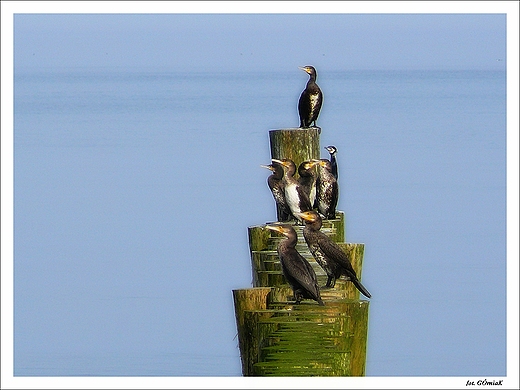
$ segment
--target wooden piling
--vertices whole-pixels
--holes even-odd
[[[308,128],[304,129],[298,128],[287,128],[289,129],[270,130],[269,132],[271,151],[271,158],[278,159],[290,159],[295,163],[297,168],[303,161],[320,158],[320,145],[319,140],[320,128]]]
[[[253,288],[233,290],[236,320],[243,375],[278,376],[364,376],[365,371],[369,300],[360,300],[360,293],[351,282],[344,279],[338,279],[334,288],[320,290],[326,306],[319,306],[313,301],[305,300],[300,304],[295,304],[292,290],[282,273],[276,247],[281,237],[263,225],[249,226],[248,233],[252,270]],[[319,128],[269,130],[272,158],[280,159],[289,158],[298,166],[303,161],[320,158]],[[335,219],[323,221],[322,231],[350,255],[352,265],[361,281],[364,252],[364,244],[345,242],[345,214],[337,210]],[[294,224],[299,238],[297,248],[315,270],[321,287],[326,283],[327,276],[311,255],[302,237],[302,226]]]
[[[242,372],[245,377],[253,374],[253,365],[258,361],[258,340],[256,327],[258,320],[252,313],[259,310],[265,310],[267,307],[267,297],[272,288],[251,288],[245,289],[233,290],[233,294],[236,320],[238,333],[239,347],[241,354],[242,368]]]

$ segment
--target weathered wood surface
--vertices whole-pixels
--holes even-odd
[[[326,306],[320,306],[306,301],[298,305],[294,305],[289,302],[275,301],[268,303],[267,309],[245,310],[242,315],[244,322],[243,327],[246,339],[241,345],[241,353],[244,376],[363,376],[365,372],[367,330],[368,326],[368,301],[338,299],[333,301],[329,300]]]
[[[254,311],[262,310],[266,310],[267,306],[267,297],[272,288],[251,288],[245,289],[233,290],[233,294],[235,311],[235,315],[238,333],[239,347],[241,353],[242,371],[244,376],[248,376],[253,370],[253,364],[257,362],[258,356],[258,340],[256,326],[258,320],[254,318],[252,319],[250,313]]]
[[[319,135],[322,129],[318,128],[308,128],[304,129],[298,128],[270,130],[269,132],[271,152],[271,158],[280,159],[291,159],[295,163],[297,167],[304,161],[312,159],[320,159],[320,148]],[[299,175],[296,173],[295,178]]]

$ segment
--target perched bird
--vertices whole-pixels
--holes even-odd
[[[317,164],[317,160],[311,160],[309,161],[305,161],[300,164],[298,168],[299,179],[298,180],[299,183],[303,188],[309,197],[310,203],[313,209],[315,207],[316,197],[316,188],[317,172],[315,168]]]
[[[301,217],[305,222],[303,233],[305,240],[311,252],[318,263],[325,271],[328,276],[326,287],[334,287],[336,279],[343,275],[347,276],[348,280],[350,280],[362,294],[370,299],[371,295],[358,279],[356,274],[350,262],[349,255],[342,250],[339,246],[320,230],[322,225],[322,220],[318,213],[314,211],[301,213]]]
[[[298,67],[310,75],[310,76],[305,89],[301,94],[298,105],[298,109],[300,120],[300,128],[309,128],[313,122],[315,128],[316,126],[316,122],[322,105],[323,97],[322,93],[319,87],[316,83],[317,73],[313,66]]]
[[[268,186],[271,191],[276,204],[277,216],[277,221],[281,222],[285,222],[291,220],[291,212],[285,198],[285,193],[284,184],[282,179],[284,174],[284,170],[282,165],[274,161],[271,165],[261,165],[261,167],[271,170],[273,173],[269,176],[267,180]]]
[[[338,170],[336,156],[337,152],[337,148],[336,147],[331,145],[324,148],[329,152],[330,156],[331,168],[331,172],[337,181],[338,177]]]
[[[278,255],[280,259],[283,274],[293,290],[296,302],[297,303],[306,298],[316,300],[320,306],[324,304],[321,298],[316,275],[312,267],[309,263],[295,248],[297,241],[297,234],[293,227],[289,225],[267,225],[266,228],[282,234],[286,237],[279,244],[277,248]]]
[[[339,187],[337,181],[331,173],[331,164],[329,160],[325,159],[318,160],[313,160],[318,162],[318,174],[316,184],[316,200],[318,211],[327,219],[335,219],[336,215],[336,208],[339,196]]]
[[[292,215],[293,216],[300,221],[299,213],[306,211],[312,210],[312,206],[310,202],[309,197],[305,192],[303,186],[293,177],[296,171],[296,167],[293,161],[289,159],[278,160],[273,158],[272,162],[281,164],[284,170],[282,180],[284,187],[285,199]]]

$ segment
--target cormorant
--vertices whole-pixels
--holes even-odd
[[[336,207],[338,202],[339,192],[339,187],[337,181],[331,173],[331,164],[329,160],[325,159],[314,160],[318,162],[318,174],[316,184],[317,191],[316,196],[318,211],[327,219],[336,219]]]
[[[296,302],[299,304],[302,299],[306,298],[316,300],[322,307],[324,304],[321,298],[316,275],[312,267],[309,263],[295,248],[297,241],[297,234],[293,227],[289,225],[267,225],[266,228],[275,231],[284,235],[285,239],[281,240],[277,249],[281,264],[283,273],[288,282],[291,286],[293,290]]]
[[[281,164],[284,170],[284,174],[282,180],[284,187],[285,199],[293,216],[300,221],[299,213],[306,211],[312,210],[312,206],[310,203],[309,197],[305,192],[303,188],[293,176],[296,170],[296,167],[293,161],[289,159],[278,160],[276,159],[272,159],[273,162]]]
[[[305,66],[298,69],[304,70],[310,76],[305,89],[301,94],[298,105],[298,109],[300,120],[300,128],[309,128],[313,122],[316,128],[316,122],[322,105],[323,97],[322,93],[319,87],[316,83],[317,73],[313,66]]]
[[[276,204],[277,216],[277,221],[281,222],[285,222],[291,220],[291,213],[286,201],[285,196],[284,184],[282,180],[284,174],[284,170],[282,165],[274,161],[271,165],[261,165],[261,167],[271,170],[273,173],[268,177],[267,182],[270,189],[273,195]]]
[[[308,194],[311,206],[314,208],[316,207],[316,188],[317,172],[314,167],[318,164],[316,160],[311,160],[309,161],[305,161],[300,164],[298,168],[299,179],[298,180],[299,184],[303,187],[304,191]]]
[[[336,156],[337,152],[337,148],[336,147],[331,145],[324,148],[329,152],[330,156],[331,168],[331,172],[337,181],[338,177],[338,170]]]
[[[320,230],[322,225],[322,220],[318,213],[314,211],[301,213],[301,217],[305,222],[303,233],[305,240],[311,252],[318,263],[325,271],[328,276],[326,287],[334,287],[336,281],[341,275],[345,275],[356,287],[362,294],[370,299],[371,295],[358,279],[356,274],[350,262],[349,255],[342,250],[339,246]]]

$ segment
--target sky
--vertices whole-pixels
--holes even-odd
[[[16,58],[26,66],[51,67],[89,66],[160,67],[182,71],[190,70],[249,71],[276,70],[280,68],[293,69],[295,57],[303,65],[312,59],[320,69],[334,70],[379,68],[460,69],[497,69],[505,59],[505,47],[496,47],[494,42],[503,41],[505,15],[409,15],[403,14],[390,18],[383,15],[301,15],[235,14],[213,15],[197,14],[169,15],[81,15],[70,17],[32,15],[14,19]]]
[[[322,57],[314,65],[330,71],[348,69],[426,69],[431,68],[454,69],[502,69],[506,60],[511,68],[518,67],[518,53],[506,58],[506,47],[495,47],[492,43],[503,33],[503,16],[474,14],[463,17],[461,23],[453,24],[453,15],[423,15],[418,19],[402,14],[390,20],[377,14],[370,15],[374,29],[368,32],[363,26],[367,19],[355,13],[371,12],[376,5],[381,6],[380,12],[424,12],[415,3],[402,11],[392,2],[382,4],[375,2],[338,6],[309,2],[287,5],[279,11],[269,8],[265,11],[254,8],[255,14],[231,15],[211,15],[199,14],[177,15],[176,23],[155,12],[178,12],[175,8],[153,4],[135,8],[137,4],[99,4],[95,2],[83,7],[74,2],[65,2],[53,5],[47,2],[6,5],[4,1],[2,8],[2,112],[12,110],[5,98],[12,90],[12,82],[3,78],[12,76],[8,70],[13,62],[11,53],[4,55],[9,48],[14,34],[26,40],[15,41],[14,52],[21,62],[31,67],[116,66],[155,67],[174,68],[180,71],[240,71],[293,70],[295,61],[304,66],[318,51]],[[13,141],[4,130],[13,126],[3,114],[2,119],[2,244],[11,240],[8,230],[10,201],[9,186],[3,185],[12,181],[10,152],[3,149]],[[56,18],[53,24],[47,18],[42,26],[41,12],[101,13],[124,12],[152,13],[139,17],[137,26],[135,15],[78,15],[71,19]],[[336,15],[332,20],[321,15],[263,15],[256,12],[306,13],[311,12],[341,12],[349,15]],[[12,295],[7,289],[4,277],[9,274],[6,262],[2,260],[2,301]],[[467,2],[462,12],[482,12],[474,2]],[[483,12],[505,12],[498,2],[489,2],[495,5]],[[207,5],[209,12],[227,12],[224,6]],[[17,20],[15,12],[32,13],[36,15]],[[346,35],[329,39],[338,29],[341,24]],[[2,245],[2,259],[9,258],[9,245]],[[2,323],[2,345],[10,329]],[[10,307],[2,304],[2,320],[13,317],[3,313]],[[447,8],[437,12],[460,12],[460,8]],[[200,8],[188,7],[188,13],[201,12]],[[513,199],[518,199],[517,184],[513,190]],[[237,5],[238,12],[252,12]],[[507,42],[514,44],[514,38],[510,35]],[[343,45],[344,51],[338,51],[336,45]],[[411,29],[417,32],[412,35],[405,33]],[[519,22],[517,16],[508,25]],[[310,33],[303,29],[313,27]],[[13,371],[2,369],[3,373]]]

